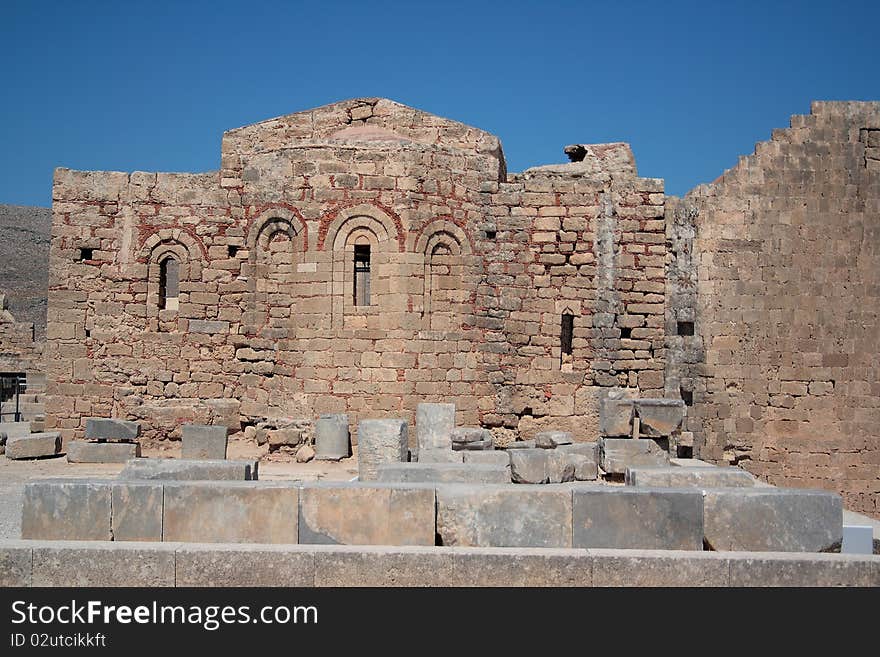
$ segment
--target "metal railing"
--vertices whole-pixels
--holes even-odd
[[[26,376],[22,374],[15,374],[13,375],[0,375],[0,422],[9,421],[17,422],[22,421],[22,414],[20,408],[20,401],[21,395],[27,390]],[[5,403],[14,400],[14,411],[8,411],[4,412]]]

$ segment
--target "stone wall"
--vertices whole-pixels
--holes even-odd
[[[358,99],[229,131],[223,137],[221,171],[204,174],[85,172],[57,169],[54,182],[47,357],[50,378],[46,424],[62,430],[65,439],[82,436],[84,416],[111,416],[141,419],[147,439],[176,436],[182,422],[224,422],[234,429],[272,417],[312,417],[325,412],[348,412],[353,423],[364,417],[413,417],[419,401],[454,401],[459,424],[505,427],[526,437],[545,426],[573,430],[581,440],[594,439],[600,391],[621,386],[637,394],[660,394],[664,388],[664,197],[662,180],[638,178],[630,149],[620,144],[586,147],[583,161],[534,169],[508,178],[499,139],[485,132],[381,99]],[[370,247],[370,305],[354,305],[354,248]],[[160,263],[169,256],[181,263],[178,302],[160,308]],[[562,354],[562,315],[572,316],[572,354]]]
[[[42,357],[43,343],[35,341],[35,331],[34,324],[25,322],[19,322],[8,309],[5,295],[0,294],[0,372],[27,374],[31,377],[42,370]]]
[[[776,485],[824,488],[842,493],[847,508],[880,516],[880,367],[877,356],[880,342],[880,103],[816,102],[809,116],[793,116],[790,128],[780,130],[711,185],[701,186],[666,208],[669,247],[670,303],[667,318],[670,351],[667,392],[672,396],[681,389],[694,395],[686,426],[696,434],[696,453],[705,460],[737,464]],[[695,319],[695,335],[676,335],[677,321]]]

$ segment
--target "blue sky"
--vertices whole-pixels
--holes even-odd
[[[110,170],[204,171],[218,169],[221,133],[226,129],[352,97],[381,96],[490,131],[502,139],[510,171],[562,160],[565,144],[622,140],[632,143],[641,175],[666,178],[668,193],[680,194],[721,174],[795,114],[807,113],[813,99],[880,100],[880,1],[823,2],[675,2],[553,2],[413,2],[320,2],[225,2],[34,1],[2,0],[0,7],[0,147],[0,203],[50,206],[53,167]]]

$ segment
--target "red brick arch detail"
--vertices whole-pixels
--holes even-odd
[[[284,219],[290,222],[299,224],[296,234],[302,241],[302,252],[306,251],[308,247],[308,226],[300,211],[291,204],[283,203],[276,203],[263,206],[257,206],[247,213],[247,219],[245,229],[246,240],[249,240],[254,230],[263,230],[261,225],[274,218]]]
[[[189,228],[178,226],[152,226],[148,228],[141,226],[141,230],[138,252],[138,261],[144,263],[148,261],[153,250],[159,244],[167,241],[179,243],[187,249],[191,256],[193,252],[192,248],[197,247],[201,253],[203,259],[207,260],[207,249],[201,239]]]
[[[454,237],[461,249],[461,255],[470,255],[475,252],[474,245],[470,234],[450,217],[446,216],[440,216],[426,223],[415,237],[414,244],[415,251],[424,253],[427,245],[433,236],[446,233]]]
[[[389,207],[375,201],[371,201],[367,202],[358,200],[350,203],[338,205],[324,214],[320,219],[317,250],[325,250],[326,240],[332,224],[338,217],[340,213],[346,210],[362,206],[365,207],[374,207],[393,222],[395,229],[399,252],[405,252],[405,247],[406,235],[399,215]],[[371,216],[365,210],[364,215]]]

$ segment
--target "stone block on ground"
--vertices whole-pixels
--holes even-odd
[[[451,433],[455,427],[455,405],[451,403],[418,403],[416,410],[416,421],[417,443],[420,450],[433,449],[451,449]]]
[[[510,482],[510,474],[507,465],[450,463],[419,463],[379,464],[376,478],[381,482],[422,483],[438,483],[501,484]]]
[[[716,467],[686,468],[674,466],[668,467],[633,467],[627,468],[625,478],[626,484],[632,486],[688,488],[692,487],[704,488],[751,487],[755,485],[755,477],[746,471],[735,467]]]
[[[437,449],[419,450],[417,456],[418,463],[463,463],[464,459],[464,452],[454,451],[450,448],[444,449]]]
[[[316,420],[314,427],[315,447],[315,460],[332,460],[336,461],[351,456],[351,445],[348,415],[338,414],[332,416],[322,417]]]
[[[701,491],[695,490],[646,489],[583,485],[573,487],[572,546],[579,548],[657,549],[703,550],[703,503]]]
[[[599,415],[599,430],[601,436],[629,436],[632,432],[632,423],[634,415],[634,404],[632,399],[620,399],[608,397],[601,400]]]
[[[535,443],[537,448],[553,449],[561,445],[568,445],[573,443],[573,437],[570,432],[560,431],[548,431],[535,434]]]
[[[204,481],[200,482],[165,482],[164,488],[163,541],[217,543],[296,543],[298,539],[298,505],[299,487],[295,482],[263,482]]]
[[[501,486],[446,485],[437,487],[437,533],[444,546],[499,547],[571,547],[572,494],[570,488],[542,486]]]
[[[487,441],[492,442],[492,434],[490,430],[477,427],[457,427],[452,430],[450,436],[453,449],[457,449],[462,445],[470,443],[483,443]]]
[[[226,425],[207,425],[185,424],[181,427],[182,455],[183,459],[225,460],[227,456],[228,432]]]
[[[208,480],[258,480],[258,461],[242,460],[195,460],[148,458],[130,459],[117,477],[122,480],[178,480],[185,481]]]
[[[13,460],[37,458],[55,456],[61,453],[61,434],[57,432],[44,432],[7,438],[6,449],[6,457]]]
[[[598,465],[596,460],[589,456],[579,453],[574,452],[567,454],[568,461],[574,465],[574,481],[595,481],[598,477]]]
[[[509,469],[510,463],[510,456],[508,452],[504,450],[484,450],[482,451],[470,451],[454,452],[452,453],[462,455],[465,464],[490,464],[503,466]]]
[[[113,541],[161,541],[163,516],[164,496],[163,483],[115,481],[111,485],[111,526]]]
[[[654,441],[650,439],[612,438],[603,438],[599,440],[600,466],[606,473],[624,475],[628,467],[659,466],[667,466],[669,461],[668,453],[664,450]]]
[[[547,471],[547,451],[536,448],[530,449],[518,449],[509,451],[512,482],[520,484],[541,484],[548,483],[549,477]]]
[[[393,419],[366,419],[360,421],[358,425],[358,443],[359,481],[376,481],[378,464],[406,462],[408,453],[408,425],[405,420]]]
[[[711,549],[723,551],[823,552],[841,543],[843,530],[842,500],[839,495],[825,491],[804,489],[754,487],[749,488],[709,489],[704,492],[705,539]]]
[[[7,438],[26,436],[31,433],[31,426],[30,422],[0,422],[0,434],[5,434]]]
[[[136,440],[140,433],[140,422],[129,421],[113,418],[86,418],[85,434],[85,438],[91,440]]]
[[[123,442],[99,442],[75,440],[69,442],[66,447],[67,461],[71,463],[124,463],[131,459],[140,457],[141,452],[139,443]]]
[[[667,437],[672,435],[680,426],[684,416],[685,404],[681,399],[636,399],[635,404],[635,412],[639,419],[639,434],[651,437]]]
[[[60,479],[31,482],[25,485],[22,506],[21,536],[26,539],[63,540],[93,540],[112,541],[111,524],[111,482],[82,480]]]
[[[389,545],[435,545],[435,491],[433,486],[403,486],[399,485],[325,482],[304,484],[300,491],[299,520],[299,542],[305,544]]]

